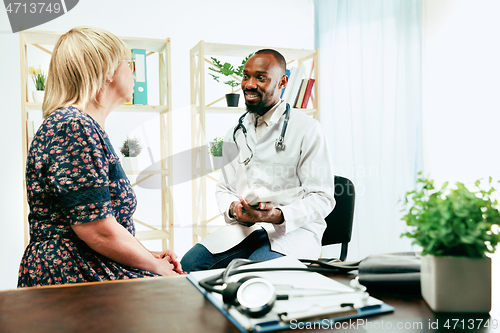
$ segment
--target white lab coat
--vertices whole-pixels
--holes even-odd
[[[288,125],[284,139],[285,150],[275,149],[275,143],[280,134],[285,116],[286,103],[282,102],[276,109],[264,135],[257,140],[252,114],[248,114],[242,122],[247,130],[248,144],[253,151],[253,157],[248,165],[237,163],[250,156],[242,130],[238,130],[236,137],[240,150],[238,158],[231,161],[225,160],[223,170],[216,188],[216,195],[218,207],[228,223],[200,242],[213,254],[223,252],[235,246],[256,229],[264,228],[268,235],[272,250],[287,255],[303,259],[317,259],[321,251],[321,239],[326,226],[324,219],[333,209],[335,203],[333,194],[334,182],[325,135],[320,123],[296,109],[291,109]],[[231,203],[238,200],[238,194],[249,201],[261,194],[300,186],[303,189],[294,195],[285,195],[273,205],[282,210],[285,222],[279,225],[261,222],[251,227],[241,226],[230,219],[228,213]],[[234,127],[228,131],[224,141],[223,157],[228,160],[228,150],[233,140]]]

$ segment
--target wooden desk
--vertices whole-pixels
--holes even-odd
[[[184,276],[173,278],[149,278],[114,282],[79,284],[56,287],[30,288],[0,292],[0,332],[141,332],[172,332],[181,333],[204,332],[239,332]],[[442,328],[447,319],[464,319],[466,324],[468,319],[488,319],[484,316],[470,316],[436,315],[430,310],[419,295],[396,295],[372,293],[376,297],[397,308],[394,313],[366,318],[370,326],[345,328],[349,322],[345,322],[343,331],[378,332],[439,332],[435,330],[427,330],[428,323],[439,320],[440,332],[451,331]],[[424,329],[397,329],[397,324],[412,325],[416,322],[421,322]],[[491,319],[500,320],[498,309],[491,312]],[[334,277],[343,283],[349,280],[348,276]],[[476,330],[482,332],[493,332],[493,329]],[[326,329],[318,329],[318,332],[330,331]],[[391,329],[387,329],[390,322]]]

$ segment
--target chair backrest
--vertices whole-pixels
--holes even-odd
[[[348,244],[351,240],[355,201],[355,189],[353,184],[349,179],[339,176],[335,176],[335,180],[334,195],[336,203],[334,209],[325,219],[327,226],[322,238],[322,246],[341,243],[342,247],[341,254],[339,260],[344,261],[347,255]]]

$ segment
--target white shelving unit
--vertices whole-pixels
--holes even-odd
[[[314,78],[315,82],[312,99],[313,109],[303,109],[304,112],[320,121],[319,98],[319,89],[320,85],[319,74],[319,50],[294,49],[228,44],[207,43],[202,40],[190,50],[191,94],[191,99],[192,155],[192,171],[193,175],[192,188],[192,200],[193,210],[192,214],[193,226],[193,245],[215,230],[218,226],[211,226],[210,222],[214,221],[219,215],[207,217],[207,179],[217,181],[214,177],[208,174],[206,167],[206,156],[200,148],[208,143],[205,136],[206,130],[206,114],[242,114],[247,110],[242,107],[223,107],[214,105],[223,100],[224,96],[217,98],[210,102],[206,101],[206,82],[207,74],[205,73],[207,64],[214,66],[209,57],[224,56],[237,57],[243,59],[250,54],[260,49],[271,48],[280,52],[285,58],[287,62],[287,67],[306,66],[305,78]]]
[[[159,119],[161,168],[159,170],[145,171],[148,175],[142,181],[158,174],[161,185],[161,226],[156,225],[134,219],[134,222],[142,225],[151,230],[137,232],[137,238],[141,240],[147,240],[162,239],[162,249],[173,249],[174,244],[172,182],[172,161],[166,158],[172,155],[172,120],[170,52],[170,39],[156,39],[125,37],[119,37],[131,48],[138,48],[147,50],[147,56],[157,53],[159,61],[159,105],[123,105],[114,110],[114,112],[145,113],[156,113]],[[29,31],[20,32],[20,49],[22,105],[23,163],[25,167],[29,142],[28,133],[28,126],[31,112],[41,112],[41,104],[28,102],[28,46],[30,45],[51,55],[51,51],[47,47],[54,46],[59,38],[64,33],[45,31]],[[28,217],[29,209],[26,196],[26,183],[23,176],[24,196],[24,212],[25,246],[29,241],[29,232]],[[140,170],[128,170],[127,175],[138,175]],[[141,181],[136,181],[132,186],[137,186]]]

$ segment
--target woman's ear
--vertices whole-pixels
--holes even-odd
[[[106,73],[106,84],[109,84],[113,82],[113,75],[112,75],[108,73],[107,75]]]

